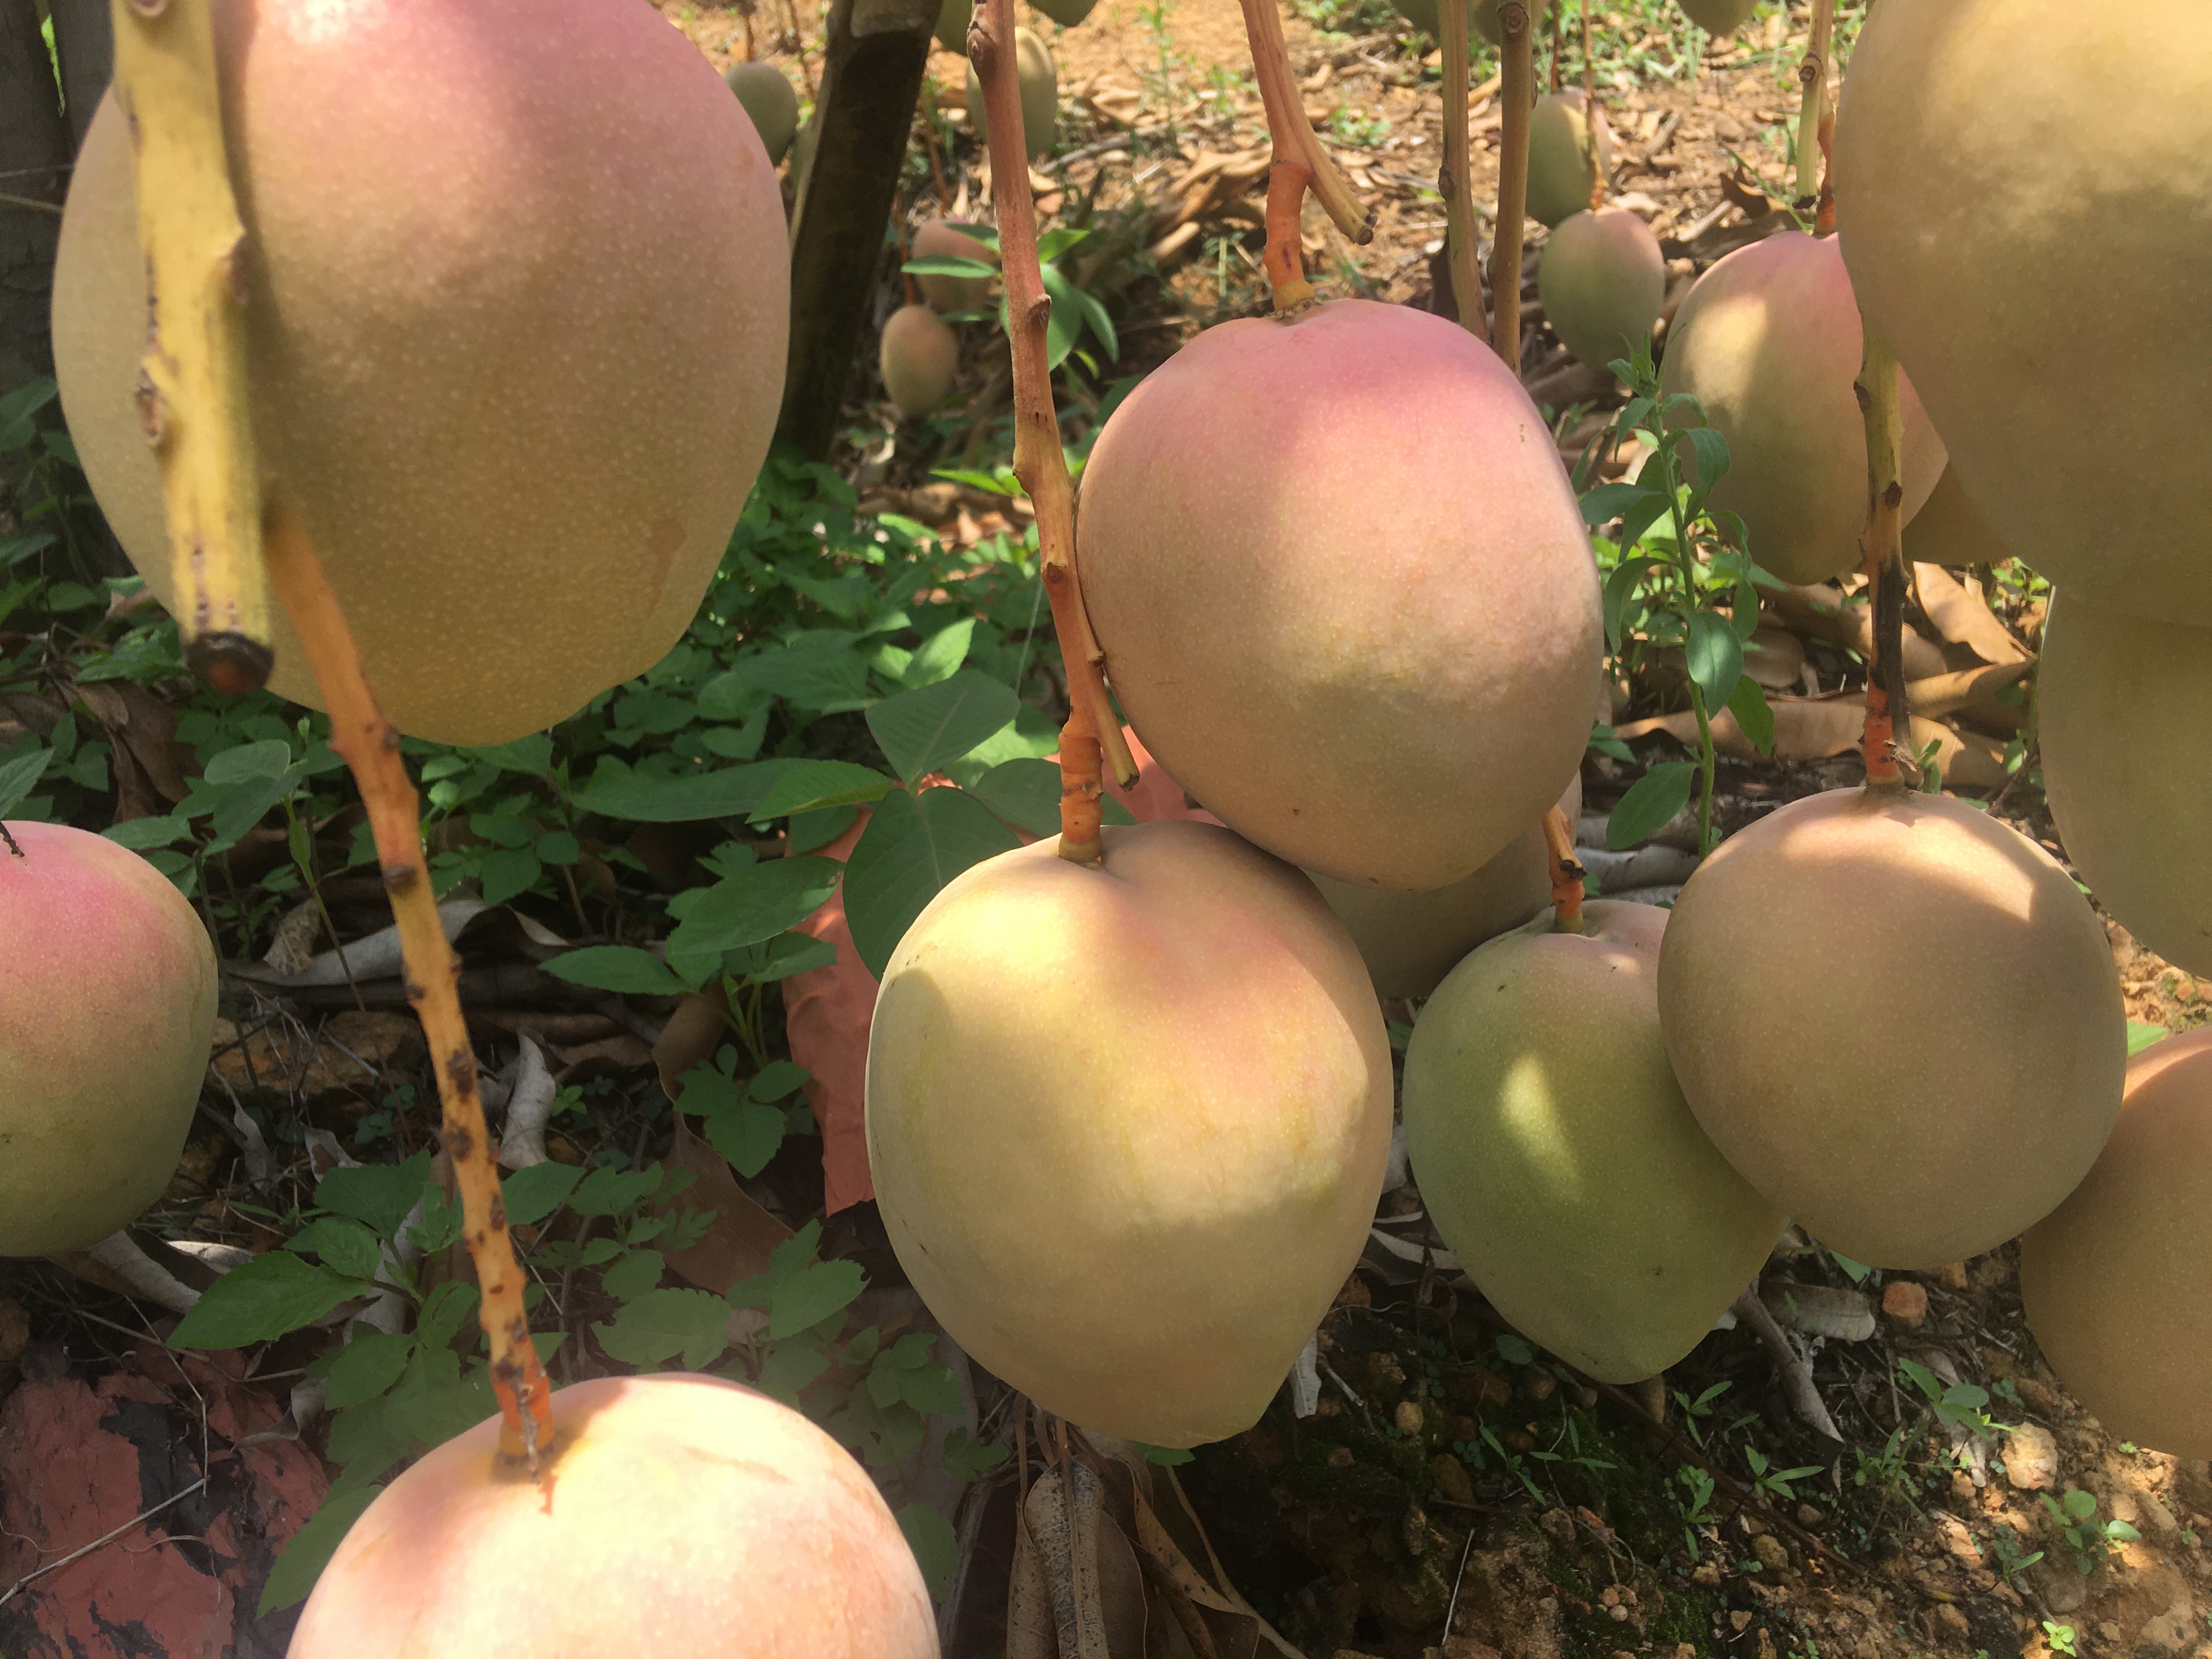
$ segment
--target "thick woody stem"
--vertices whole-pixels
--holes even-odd
[[[1285,309],[1311,296],[1311,289],[1304,280],[1296,198],[1286,208],[1278,201],[1278,192],[1291,190],[1285,172],[1293,163],[1305,170],[1295,181],[1301,191],[1309,187],[1338,228],[1357,244],[1371,241],[1375,214],[1363,207],[1321,145],[1304,112],[1274,0],[1240,0],[1272,144],[1274,169],[1270,180],[1266,262],[1277,310]],[[1277,280],[1278,271],[1289,273],[1293,280],[1287,288]]]
[[[1820,186],[1824,148],[1822,137],[1829,110],[1830,52],[1833,30],[1835,0],[1813,0],[1813,16],[1808,49],[1797,71],[1802,90],[1796,154],[1797,206],[1801,210],[1812,210]]]
[[[1076,568],[1073,498],[1052,395],[1047,336],[1050,306],[1038,262],[1034,200],[1030,187],[1014,49],[1015,23],[1012,0],[988,0],[975,9],[969,36],[969,56],[985,92],[994,199],[1008,315],[1016,424],[1014,467],[1035,508],[1042,574],[1068,678],[1071,714],[1060,751],[1063,780],[1061,856],[1086,864],[1099,857],[1098,828],[1101,755],[1123,785],[1134,781],[1137,771],[1099,672],[1103,659],[1084,611]]]
[[[1905,787],[1896,757],[1895,732],[1911,733],[1901,647],[1905,577],[1901,540],[1901,418],[1897,360],[1887,342],[1869,326],[1864,331],[1863,365],[1854,388],[1863,415],[1868,472],[1868,520],[1862,542],[1863,563],[1872,600],[1872,635],[1866,694],[1866,716],[1863,745],[1869,787],[1894,789]]]
[[[1439,186],[1446,204],[1448,253],[1451,283],[1461,325],[1480,337],[1484,331],[1476,217],[1472,191],[1469,122],[1469,0],[1438,0],[1439,27],[1443,29],[1443,156]]]
[[[1300,221],[1301,210],[1310,173],[1302,160],[1278,158],[1271,167],[1266,207],[1266,242],[1263,268],[1270,285],[1272,303],[1278,311],[1287,310],[1311,298],[1315,290],[1304,276]]]
[[[1504,0],[1500,7],[1502,131],[1498,210],[1495,221],[1491,280],[1494,313],[1492,336],[1494,349],[1516,375],[1520,367],[1520,288],[1531,118],[1534,102],[1534,27],[1526,0]]]
[[[407,995],[421,1022],[433,1057],[442,1109],[441,1139],[453,1166],[464,1210],[463,1236],[482,1289],[479,1316],[489,1347],[491,1381],[502,1413],[501,1453],[537,1472],[555,1442],[549,1382],[530,1337],[520,1273],[514,1257],[501,1195],[498,1170],[478,1091],[478,1074],[457,990],[458,963],[442,927],[423,856],[417,797],[400,756],[400,734],[382,712],[365,678],[356,642],[296,511],[281,501],[270,507],[262,537],[269,580],[283,605],[331,714],[333,749],[348,763],[368,809],[382,877],[400,935]]]
[[[1583,907],[1587,872],[1575,855],[1572,829],[1563,808],[1556,805],[1547,810],[1543,823],[1553,890],[1555,932],[1580,934],[1583,930]]]
[[[142,433],[160,464],[178,621],[188,664],[218,691],[236,696],[261,687],[273,663],[270,599],[260,559],[260,491],[247,395],[243,307],[246,300],[245,237],[228,177],[208,0],[113,0],[114,89],[128,119],[136,157],[139,227],[148,285],[148,335],[136,394]]]

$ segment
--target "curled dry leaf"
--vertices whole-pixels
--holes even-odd
[[[1969,578],[1964,581],[1942,565],[1916,562],[1912,570],[1922,609],[1946,640],[1967,646],[1987,664],[2027,663],[2030,655],[1989,608],[1978,580]]]
[[[283,973],[260,963],[226,963],[226,971],[233,976],[287,988],[345,984],[349,965],[356,982],[392,977],[399,972],[402,962],[398,926],[394,923],[337,950],[325,951],[315,956],[305,969],[296,973]],[[455,939],[467,925],[488,908],[480,900],[461,898],[441,905],[438,911],[442,929],[448,941]]]
[[[199,1300],[201,1295],[146,1255],[125,1231],[118,1231],[84,1251],[59,1254],[49,1259],[84,1281],[182,1314],[189,1311]]]
[[[1760,1297],[1780,1326],[1838,1340],[1855,1342],[1870,1339],[1877,1327],[1872,1303],[1866,1295],[1855,1290],[1804,1285],[1782,1280],[1769,1280],[1760,1286]]]
[[[558,1088],[537,1043],[526,1034],[519,1036],[520,1050],[507,1103],[507,1116],[499,1146],[498,1161],[504,1169],[519,1170],[548,1161],[544,1136]]]
[[[1774,699],[1775,736],[1771,758],[1783,763],[1805,763],[1841,754],[1858,746],[1863,732],[1864,704],[1859,693],[1812,699]],[[1970,787],[1996,787],[2008,780],[1998,746],[1976,734],[1966,733],[1915,713],[1911,722],[1915,751],[1937,744],[1937,759],[1946,784]],[[1614,734],[1625,742],[1662,732],[1687,746],[1694,746],[1698,736],[1694,714],[1685,713],[1647,718],[1617,727]],[[1712,736],[1719,752],[1738,759],[1758,759],[1759,753],[1729,710],[1723,709],[1711,720]]]
[[[691,1133],[684,1115],[674,1113],[674,1134],[665,1164],[670,1169],[690,1171],[696,1178],[665,1209],[677,1216],[695,1212],[714,1212],[702,1237],[690,1247],[665,1250],[666,1264],[694,1286],[722,1295],[741,1280],[766,1272],[772,1250],[792,1237],[792,1231],[742,1189],[726,1159]]]
[[[1762,609],[1781,625],[1805,637],[1825,640],[1857,653],[1863,659],[1872,653],[1872,633],[1869,607],[1863,599],[1850,600],[1833,584],[1813,586],[1794,586],[1765,592]],[[1939,648],[1908,625],[1902,637],[1907,679],[1916,679],[1946,672],[1948,666]]]

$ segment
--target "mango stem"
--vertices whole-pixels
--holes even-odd
[[[1534,99],[1533,22],[1525,0],[1504,0],[1498,11],[1501,37],[1501,145],[1499,184],[1491,270],[1493,311],[1492,343],[1501,358],[1517,375],[1520,367],[1520,289],[1531,120]]]
[[[1901,647],[1905,582],[1901,540],[1901,417],[1897,359],[1888,343],[1870,326],[1864,330],[1863,365],[1854,387],[1863,416],[1868,474],[1868,515],[1861,553],[1873,605],[1863,748],[1869,788],[1899,791],[1906,786],[1899,764],[1895,732],[1911,732]]]
[[[1028,492],[1036,519],[1042,573],[1068,680],[1071,712],[1060,748],[1063,787],[1060,856],[1087,865],[1098,860],[1102,758],[1125,787],[1135,781],[1137,769],[1107,693],[1101,669],[1104,659],[1088,623],[1075,565],[1074,499],[1051,390],[1048,336],[1050,301],[1043,285],[1022,123],[1012,0],[986,0],[975,9],[969,36],[969,56],[985,94],[993,185],[1007,307],[1016,424],[1014,471]]]
[[[1265,262],[1276,310],[1285,310],[1311,297],[1312,289],[1304,280],[1297,223],[1304,191],[1309,187],[1337,227],[1358,245],[1372,240],[1375,214],[1362,206],[1316,137],[1304,112],[1274,0],[1239,0],[1273,148]]]
[[[228,173],[209,0],[112,0],[113,90],[127,118],[135,153],[139,227],[148,287],[147,337],[135,397],[143,434],[159,463],[179,630],[188,665],[220,693],[240,695],[264,685],[274,660],[270,594],[260,559],[260,491],[248,396],[243,307],[246,297],[245,236]]]
[[[1583,908],[1586,890],[1586,869],[1575,856],[1573,830],[1562,807],[1555,804],[1545,813],[1543,830],[1550,868],[1554,909],[1554,932],[1578,934],[1584,931]]]
[[[1814,0],[1808,47],[1797,71],[1801,89],[1801,106],[1796,143],[1797,198],[1795,205],[1802,212],[1813,210],[1822,186],[1826,132],[1829,130],[1830,57],[1835,15],[1835,0]]]
[[[356,641],[296,511],[282,500],[270,504],[262,538],[268,578],[283,604],[330,713],[333,749],[347,762],[368,808],[383,881],[400,934],[407,995],[422,1024],[433,1056],[442,1110],[441,1136],[465,1208],[463,1235],[481,1286],[479,1317],[489,1345],[491,1381],[502,1415],[501,1452],[508,1459],[526,1462],[536,1477],[555,1437],[548,1380],[530,1336],[522,1286],[501,1201],[497,1166],[479,1095],[478,1073],[457,991],[459,964],[443,931],[422,852],[418,798],[400,755],[400,733],[381,710],[365,677]]]
[[[1443,169],[1438,183],[1447,211],[1447,244],[1450,278],[1459,322],[1479,338],[1484,331],[1480,262],[1471,178],[1471,149],[1469,128],[1469,0],[1438,0],[1438,21],[1443,33],[1442,86],[1443,138]]]

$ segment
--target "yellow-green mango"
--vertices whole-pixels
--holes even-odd
[[[1545,316],[1564,344],[1583,362],[1601,368],[1617,358],[1633,358],[1637,345],[1648,346],[1665,297],[1666,264],[1657,240],[1640,215],[1625,209],[1609,208],[1574,213],[1556,225],[1542,252],[1539,281]]]
[[[1590,210],[1599,181],[1611,178],[1615,158],[1612,136],[1601,106],[1595,113],[1596,137],[1595,152],[1590,148],[1583,94],[1578,88],[1540,96],[1531,114],[1526,211],[1528,216],[1553,228],[1575,213]]]
[[[795,91],[782,70],[772,63],[757,61],[733,64],[725,72],[724,78],[751,119],[772,163],[781,162],[793,143],[799,125],[799,103]]]
[[[1057,111],[1057,70],[1050,51],[1038,36],[1024,27],[1015,31],[1017,70],[1026,155],[1032,162],[1050,152],[1055,141]],[[985,94],[972,62],[967,69],[967,109],[977,137],[988,144],[988,128]]]
[[[904,419],[913,420],[939,407],[949,393],[958,366],[958,340],[954,331],[927,303],[900,307],[886,321],[879,343],[879,368],[887,393]]]

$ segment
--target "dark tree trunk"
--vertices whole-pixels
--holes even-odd
[[[54,258],[71,147],[34,0],[0,0],[0,394],[53,370],[48,319]]]
[[[811,162],[794,211],[792,235],[792,330],[781,430],[812,459],[827,458],[884,257],[884,240],[940,0],[836,0],[829,23]]]

